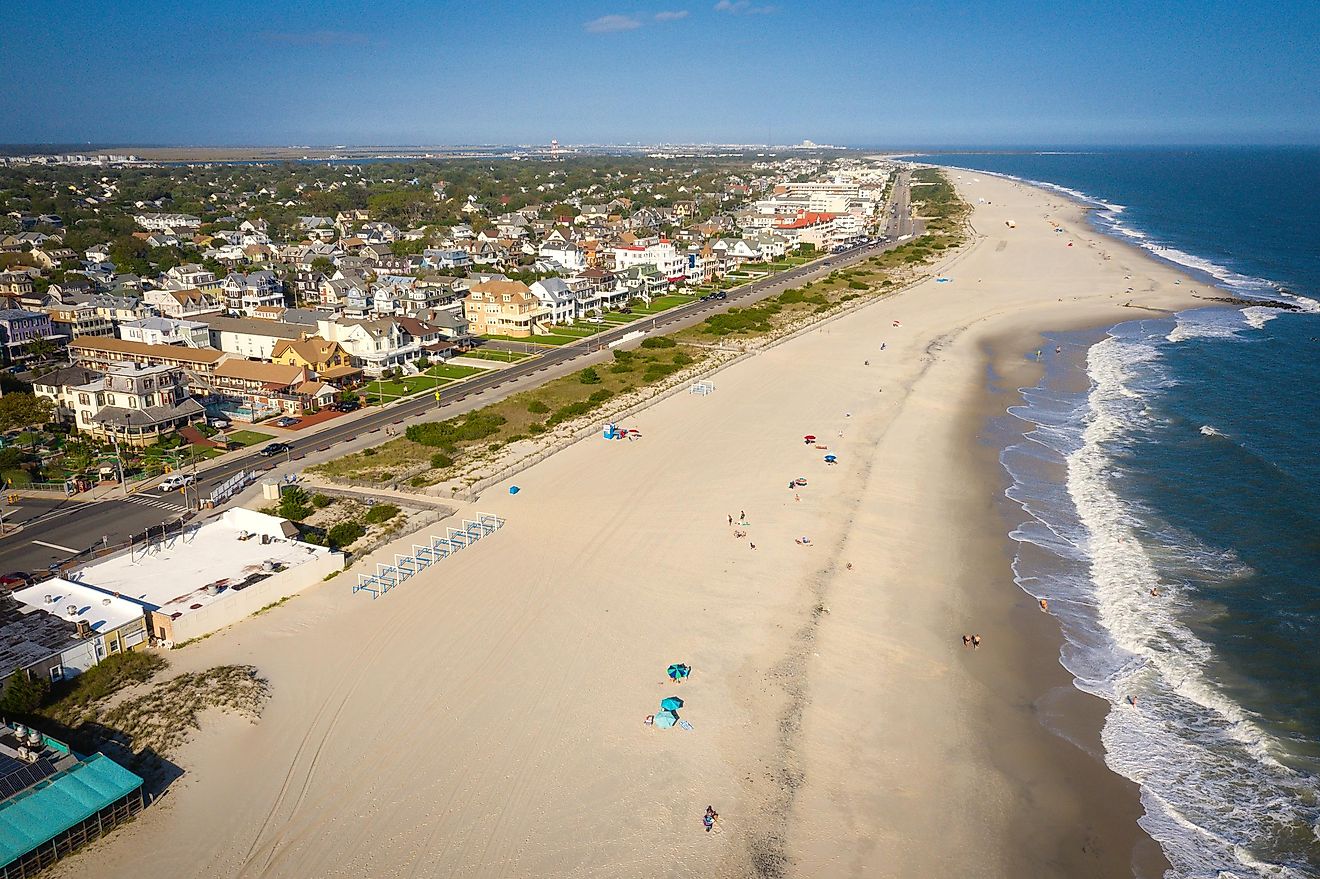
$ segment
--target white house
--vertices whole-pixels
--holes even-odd
[[[119,324],[117,333],[121,339],[149,344],[168,345],[178,345],[195,348],[209,347],[210,342],[209,327],[204,323],[198,321],[160,317],[149,317]]]
[[[622,272],[633,267],[648,264],[653,266],[672,283],[683,282],[686,274],[686,263],[685,254],[680,254],[674,244],[666,239],[662,239],[657,242],[647,245],[626,245],[613,248],[616,270]]]
[[[547,278],[534,282],[529,288],[531,292],[548,311],[547,317],[549,323],[556,325],[572,324],[578,315],[578,298],[562,278]]]

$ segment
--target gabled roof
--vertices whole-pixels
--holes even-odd
[[[196,349],[179,346],[151,344],[111,337],[82,336],[68,342],[68,348],[73,351],[117,353],[204,364],[214,364],[225,356],[223,352],[212,349]]]
[[[219,364],[216,368],[214,374],[216,378],[229,378],[248,381],[254,381],[277,387],[286,387],[303,379],[304,371],[302,367],[289,365],[268,363],[231,358]]]

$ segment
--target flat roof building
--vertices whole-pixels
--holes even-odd
[[[344,553],[296,540],[297,528],[288,520],[237,507],[208,522],[184,528],[167,537],[146,542],[95,561],[67,575],[70,581],[139,604],[146,614],[150,637],[168,646],[218,630],[275,601],[298,592],[344,566]]]
[[[61,742],[20,725],[0,724],[0,879],[29,879],[60,859],[141,812],[144,805],[142,779],[99,752],[83,759]]]

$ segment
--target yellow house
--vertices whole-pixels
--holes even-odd
[[[336,342],[327,340],[319,336],[310,336],[297,340],[282,339],[276,342],[272,352],[272,361],[278,364],[301,367],[318,376],[337,367],[351,366],[351,356]]]
[[[518,338],[531,337],[539,321],[549,316],[550,310],[543,305],[524,283],[516,281],[492,280],[472,285],[464,302],[465,316],[469,322],[471,331],[478,335],[501,335]]]

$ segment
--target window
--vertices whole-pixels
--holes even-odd
[[[49,670],[50,677],[52,682],[58,682],[64,679],[64,671],[62,666],[56,665]]]

